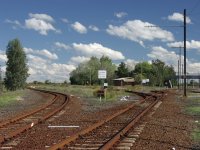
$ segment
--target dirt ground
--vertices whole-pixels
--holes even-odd
[[[153,117],[147,117],[143,120],[147,122],[148,122],[145,127],[143,131],[132,148],[132,149],[139,150],[179,150],[198,149],[194,144],[191,138],[191,134],[194,128],[194,121],[193,117],[190,116],[185,114],[183,110],[184,106],[184,103],[182,99],[178,98],[178,95],[176,95],[175,91],[170,91],[160,106],[152,116]]]
[[[57,143],[60,139],[64,139],[77,132],[85,128],[89,125],[94,123],[104,118],[109,114],[114,113],[132,103],[133,101],[118,102],[112,103],[104,103],[96,105],[94,104],[76,97],[73,97],[72,99],[66,107],[64,111],[62,111],[58,114],[46,122],[34,127],[21,135],[18,138],[14,143],[18,143],[12,148],[18,150],[41,149],[45,149],[49,147],[52,143]],[[148,122],[134,145],[131,149],[140,150],[168,150],[166,149],[181,150],[194,149],[194,144],[191,138],[191,133],[194,127],[194,121],[192,117],[185,114],[182,110],[184,104],[181,99],[180,100],[174,91],[170,91],[160,106],[151,117],[145,117],[142,121]],[[27,110],[31,108],[42,104],[48,100],[44,100],[44,95],[40,95],[39,93],[35,93],[31,91],[27,91],[29,95],[33,95],[30,102],[24,101],[20,104],[7,108],[7,112],[9,111],[14,112],[21,111],[26,107]],[[69,128],[65,129],[57,128],[49,128],[50,125],[71,125],[80,126],[77,128]]]
[[[127,101],[123,101],[109,102],[107,103],[102,101],[102,102],[97,101],[95,102],[88,101],[77,97],[72,97],[71,99],[65,108],[65,110],[63,110],[52,118],[43,123],[33,127],[32,129],[27,131],[22,134],[15,140],[9,143],[7,143],[3,146],[9,145],[13,146],[12,150],[26,150],[41,149],[39,150],[45,149],[54,143],[58,142],[62,139],[64,139],[86,128],[90,125],[99,121],[100,120],[104,119],[108,114],[110,115],[126,107],[132,103],[137,99],[137,100],[141,99],[137,96],[136,95],[134,100]],[[48,126],[79,126],[75,128],[51,128]]]
[[[28,89],[24,90],[24,94],[25,93],[23,97],[19,98],[16,102],[6,106],[0,108],[0,121],[3,120],[5,120],[9,118],[18,114],[22,114],[20,113],[28,111],[31,109],[33,109],[48,102],[51,98],[53,96],[48,95],[48,97],[46,94],[30,90],[29,91]]]

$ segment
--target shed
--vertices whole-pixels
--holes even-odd
[[[113,79],[114,85],[117,86],[131,85],[134,85],[135,83],[135,82],[134,78],[130,77],[125,77],[121,78]]]

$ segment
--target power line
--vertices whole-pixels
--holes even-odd
[[[165,27],[183,27],[183,25],[172,25],[166,26],[168,25],[164,26],[158,26],[154,25],[150,25],[148,26],[144,26],[150,28],[154,28],[158,27],[156,28]]]
[[[183,69],[184,81],[184,97],[188,96],[187,95],[186,90],[186,9],[184,9],[184,13],[183,14],[184,20],[183,25],[179,26],[181,25],[175,26],[163,26],[166,27],[183,27],[184,31],[184,69],[183,67],[184,71]],[[160,27],[162,26],[157,26],[152,25],[148,26],[145,27]]]

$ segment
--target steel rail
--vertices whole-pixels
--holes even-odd
[[[142,100],[141,103],[144,103],[147,99],[151,99],[153,102],[140,113],[133,119],[124,127],[109,140],[105,143],[104,143],[105,145],[99,147],[99,149],[108,149],[112,147],[114,143],[116,143],[120,138],[120,136],[124,135],[127,131],[143,117],[153,106],[157,104],[157,103],[160,99],[161,98],[160,94],[152,94],[142,93],[130,91],[129,92],[135,93],[143,97],[146,97],[146,99]],[[65,145],[66,146],[69,145],[69,144],[77,139],[90,132],[93,131],[104,124],[105,123],[113,119],[129,110],[135,106],[133,103],[132,105],[127,108],[120,111],[99,122],[96,123],[80,132],[75,134],[68,138],[56,144],[49,148],[49,150],[52,150],[63,149]]]
[[[64,102],[59,107],[47,114],[41,118],[35,121],[33,121],[30,123],[23,126],[19,128],[14,131],[11,132],[4,136],[0,136],[0,144],[3,144],[4,142],[9,140],[25,131],[42,122],[46,120],[64,108],[69,101],[70,97],[62,93],[48,91],[35,89],[31,89],[34,90],[39,91],[55,95],[55,97],[54,97],[52,102],[47,105],[44,106],[31,112],[26,115],[22,115],[21,117],[17,117],[17,119],[11,119],[14,121],[6,124],[6,125],[14,123],[20,120],[25,119],[25,118],[35,114],[36,113],[37,113],[52,105],[55,101],[59,100],[59,95],[65,96],[64,97]]]
[[[112,148],[115,143],[120,140],[121,137],[125,135],[128,131],[129,130],[148,112],[151,108],[157,104],[159,100],[158,99],[155,101],[150,105],[135,118],[131,119],[133,120],[131,121],[122,129],[114,136],[102,146],[101,145],[100,150],[106,150]]]
[[[90,132],[91,131],[99,127],[105,123],[124,113],[131,109],[135,106],[137,105],[133,104],[127,107],[128,108],[123,109],[116,113],[108,117],[107,118],[100,121],[87,128],[83,130],[78,133],[77,133],[62,141],[50,147],[49,150],[53,150],[62,149],[66,144],[67,146],[70,142],[74,141],[83,135]],[[141,104],[145,102],[147,100],[143,99],[142,99],[139,104]],[[144,95],[141,97],[144,97],[145,93]],[[145,95],[147,96],[150,94]],[[141,93],[140,97],[142,95]]]
[[[29,112],[18,116],[7,120],[1,123],[0,124],[0,128],[11,123],[13,123],[20,120],[25,118],[29,116],[42,110],[46,108],[52,104],[56,101],[57,96],[54,94],[54,97],[51,102],[45,105],[43,105],[43,106]]]

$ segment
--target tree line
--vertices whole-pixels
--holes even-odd
[[[100,84],[101,81],[98,78],[98,70],[107,70],[107,78],[105,82],[107,82],[112,86],[113,79],[117,78],[126,77],[133,77],[136,83],[140,84],[143,79],[150,79],[150,85],[157,86],[162,86],[165,80],[174,78],[175,72],[173,66],[169,66],[160,60],[152,60],[152,63],[145,62],[141,62],[136,65],[134,70],[130,70],[126,64],[122,61],[117,67],[108,56],[102,56],[101,58],[91,57],[89,61],[79,64],[75,70],[70,73],[70,80],[71,84],[75,84],[82,85],[89,84],[91,85]],[[17,38],[13,40],[9,41],[6,50],[7,59],[6,66],[6,70],[5,77],[3,82],[7,90],[15,91],[14,90],[25,88],[26,82],[29,75],[28,73],[28,69],[26,55],[20,42]],[[0,82],[2,85],[1,79],[0,75]]]
[[[77,68],[73,71],[70,74],[70,80],[71,84],[77,84],[82,85],[87,84],[91,84],[91,85],[100,83],[100,81],[98,78],[98,70],[107,70],[107,77],[106,82],[107,82],[112,85],[113,81],[113,79],[117,78],[128,77],[132,77],[134,78],[136,83],[139,84],[142,82],[142,79],[148,79],[150,80],[149,85],[156,86],[163,86],[164,81],[169,79],[173,79],[174,78],[176,74],[174,70],[173,66],[166,65],[165,63],[158,59],[154,60],[153,59],[151,63],[145,62],[141,62],[137,64],[136,65],[134,70],[130,70],[127,65],[123,62],[122,62],[117,66],[113,63],[111,59],[105,56],[103,56],[99,59],[95,57],[91,57],[89,61],[84,63],[79,64]]]

